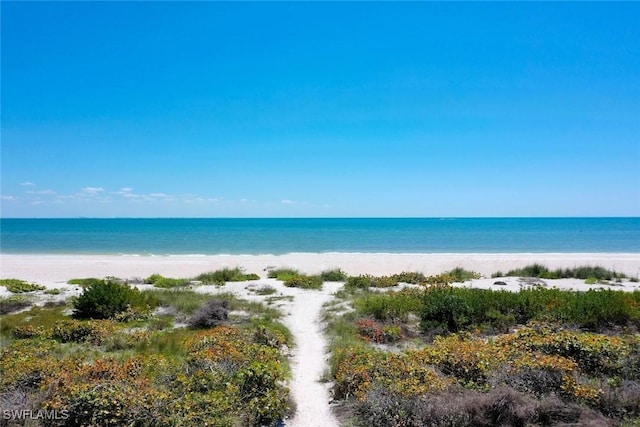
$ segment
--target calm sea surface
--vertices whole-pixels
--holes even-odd
[[[133,254],[147,255],[182,254],[280,254],[294,252],[471,253],[476,252],[498,253],[531,252],[640,252],[640,218],[464,218],[442,219],[433,218],[327,219],[0,219],[0,252],[5,253]]]

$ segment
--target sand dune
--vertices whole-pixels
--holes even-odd
[[[325,341],[319,320],[323,303],[330,300],[334,292],[341,287],[341,283],[326,283],[321,292],[284,287],[281,282],[266,278],[266,270],[273,267],[292,267],[309,274],[315,274],[330,268],[340,268],[350,275],[365,274],[383,275],[415,270],[430,275],[440,273],[459,266],[481,273],[484,278],[456,285],[470,287],[518,290],[527,284],[516,277],[504,278],[499,286],[489,275],[499,270],[504,272],[533,263],[541,263],[551,268],[564,268],[584,265],[601,266],[636,278],[640,273],[640,254],[368,254],[362,253],[344,254],[338,253],[316,254],[301,253],[276,256],[272,255],[161,256],[63,255],[0,255],[1,278],[15,278],[36,282],[51,288],[67,288],[66,292],[57,296],[43,296],[43,298],[63,298],[80,292],[79,288],[66,284],[67,280],[74,278],[115,276],[121,278],[145,277],[155,273],[171,277],[192,277],[204,272],[226,267],[243,267],[247,272],[258,273],[262,278],[257,282],[230,283],[223,287],[207,286],[196,287],[197,292],[232,292],[242,298],[257,300],[261,298],[249,290],[253,286],[269,285],[275,287],[280,294],[294,298],[280,302],[284,322],[294,335],[296,345],[291,354],[292,379],[290,384],[292,395],[298,409],[293,420],[286,420],[285,425],[299,427],[322,425],[330,427],[339,425],[330,409],[328,385],[318,382],[326,366]],[[546,280],[545,285],[568,289],[585,290],[595,287],[575,279]],[[629,291],[640,289],[639,283],[626,281],[612,288]],[[0,297],[9,294],[4,287],[0,287]]]

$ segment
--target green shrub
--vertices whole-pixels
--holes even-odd
[[[144,279],[144,284],[152,284],[158,288],[172,288],[177,287],[186,286],[190,284],[190,279],[172,278],[167,278],[159,274],[154,274]]]
[[[23,293],[37,291],[46,289],[46,287],[40,285],[34,284],[29,283],[25,281],[17,279],[0,279],[0,286],[5,286],[9,292],[16,293]]]
[[[508,271],[506,276],[533,277],[547,279],[576,278],[584,280],[594,278],[599,281],[618,279],[624,279],[625,275],[604,268],[599,266],[581,266],[572,268],[549,270],[546,266],[536,263],[524,267]],[[498,272],[491,276],[497,277]],[[503,276],[500,271],[500,276]]]
[[[398,292],[380,293],[375,293],[358,297],[353,301],[353,305],[357,313],[362,316],[371,316],[380,321],[406,321],[411,313],[419,315],[424,307],[423,298],[424,292],[416,289],[406,289]]]
[[[366,289],[370,287],[372,282],[372,276],[368,275],[360,275],[358,276],[352,276],[348,277],[345,284],[345,288],[352,289]]]
[[[385,288],[397,286],[399,282],[396,276],[381,276],[363,275],[358,276],[352,276],[348,277],[345,283],[345,288],[353,290],[354,289],[367,289],[371,287],[378,288]]]
[[[131,307],[145,308],[145,302],[139,291],[126,285],[122,285],[114,282],[106,281],[102,282],[97,282],[87,287],[74,303],[74,317],[79,318],[105,319],[114,317],[118,313],[124,312]]]
[[[227,282],[232,282],[257,280],[261,277],[254,273],[246,274],[241,268],[237,267],[232,269],[228,268],[225,268],[214,271],[201,274],[194,279],[207,284],[223,285]]]
[[[464,282],[470,280],[482,278],[480,274],[472,271],[466,270],[460,267],[456,267],[456,268],[446,273],[449,275],[454,282]]]
[[[599,290],[591,289],[586,292],[580,293],[575,293],[569,306],[568,311],[568,320],[577,322],[584,328],[593,329],[597,329],[608,326],[619,325],[626,325],[632,322],[640,321],[640,307],[638,307],[633,299],[633,294],[629,294],[624,292],[601,289]]]
[[[321,273],[320,277],[321,277],[323,281],[336,282],[341,282],[346,280],[347,276],[345,272],[344,272],[340,269],[333,269],[331,270],[326,270]]]
[[[71,279],[67,281],[68,284],[77,285],[83,287],[87,287],[95,283],[97,283],[101,282],[101,279],[95,278],[78,278],[74,279]]]
[[[422,316],[423,324],[423,328],[427,329],[444,327],[446,331],[452,332],[456,332],[467,323],[467,315],[470,310],[465,300],[450,288],[440,288],[429,290],[425,296]]]
[[[504,332],[516,324],[524,324],[532,320],[543,320],[571,324],[590,329],[597,329],[609,326],[625,326],[640,323],[640,311],[638,303],[640,292],[628,292],[592,289],[586,292],[564,291],[557,289],[524,289],[517,293],[479,289],[457,288],[441,286],[428,289],[424,298],[425,305],[422,314],[423,326],[424,330],[443,328],[447,331],[454,332],[462,328],[482,327]]]
[[[397,282],[407,283],[412,284],[421,284],[426,282],[427,278],[423,273],[417,272],[404,272],[390,276]]]
[[[297,270],[290,268],[280,268],[278,269],[270,270],[268,273],[268,278],[274,278],[281,281],[286,281],[294,277],[304,275]]]
[[[170,288],[183,287],[189,285],[190,281],[188,279],[170,278],[166,278],[162,277],[155,281],[153,285],[154,287],[167,289]]]
[[[147,284],[154,284],[158,281],[164,279],[164,276],[156,273],[144,279],[144,283]]]
[[[284,282],[285,287],[292,287],[306,289],[321,289],[323,284],[323,280],[318,276],[308,276],[301,275],[292,277]]]

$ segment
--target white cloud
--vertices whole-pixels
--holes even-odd
[[[45,195],[53,195],[57,194],[57,192],[53,190],[47,189],[48,190],[31,191],[27,191],[28,194]]]
[[[10,195],[2,195],[0,198],[1,200],[5,200],[9,201],[12,200],[16,200],[16,198],[14,196]]]
[[[151,193],[150,192],[149,197],[156,198],[167,198],[171,197],[164,193]]]
[[[184,195],[180,196],[180,200],[185,203],[218,203],[222,201],[222,199],[218,198],[204,197],[191,194],[187,194],[189,195]],[[175,200],[172,195],[171,198],[166,200]]]
[[[37,185],[29,181],[25,181],[20,184],[22,186],[35,186]]]
[[[314,206],[309,203],[310,202],[304,201],[299,201],[287,199],[284,199],[280,201],[281,204],[291,206]]]
[[[101,187],[86,187],[82,189],[82,192],[86,194],[98,194],[104,191],[105,190]]]

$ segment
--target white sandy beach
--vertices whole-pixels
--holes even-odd
[[[381,275],[399,273],[403,271],[417,271],[429,275],[441,273],[459,266],[483,274],[483,278],[456,285],[483,288],[518,290],[524,285],[517,277],[501,278],[503,285],[496,285],[490,274],[501,272],[535,263],[543,264],[552,269],[573,267],[585,265],[600,266],[634,277],[640,276],[640,254],[610,254],[399,254],[331,253],[321,254],[298,253],[283,255],[147,256],[83,255],[0,255],[0,277],[22,279],[52,288],[66,289],[63,294],[54,296],[43,295],[42,299],[57,299],[79,294],[80,288],[66,284],[67,280],[75,278],[115,276],[122,279],[141,278],[157,273],[170,277],[193,277],[201,273],[227,267],[243,267],[248,273],[258,273],[261,277],[260,281],[229,283],[221,288],[213,286],[197,286],[195,291],[207,293],[232,292],[241,298],[259,300],[263,298],[251,292],[252,288],[268,285],[277,289],[278,294],[294,298],[278,303],[284,315],[283,321],[293,333],[296,345],[291,354],[292,379],[290,387],[297,409],[294,419],[285,421],[285,426],[306,427],[321,425],[331,427],[340,425],[330,410],[329,385],[318,382],[326,366],[325,342],[320,321],[322,304],[332,299],[332,294],[341,287],[341,283],[326,283],[321,291],[315,291],[284,287],[282,283],[266,277],[266,270],[275,267],[292,267],[308,274],[316,274],[326,269],[339,268],[351,275],[366,274]],[[607,286],[585,284],[583,280],[572,279],[546,280],[547,285],[566,289],[583,290]],[[610,288],[627,291],[640,290],[640,283],[625,281]],[[0,296],[10,295],[4,287],[0,287]]]
[[[636,277],[640,276],[640,253],[519,253],[497,254],[402,254],[368,253],[293,253],[282,255],[222,255],[200,256],[183,255],[163,256],[101,255],[24,255],[0,254],[0,278],[17,278],[44,284],[64,282],[71,278],[116,276],[122,278],[145,277],[155,273],[170,277],[192,277],[204,272],[226,267],[242,267],[248,272],[266,276],[265,270],[270,267],[294,267],[308,274],[315,274],[329,268],[340,268],[349,275],[367,274],[378,275],[393,274],[405,271],[416,271],[431,275],[440,273],[459,266],[479,273],[488,277],[497,270],[505,272],[511,269],[534,263],[544,264],[551,269],[573,267],[584,265],[600,266]]]

